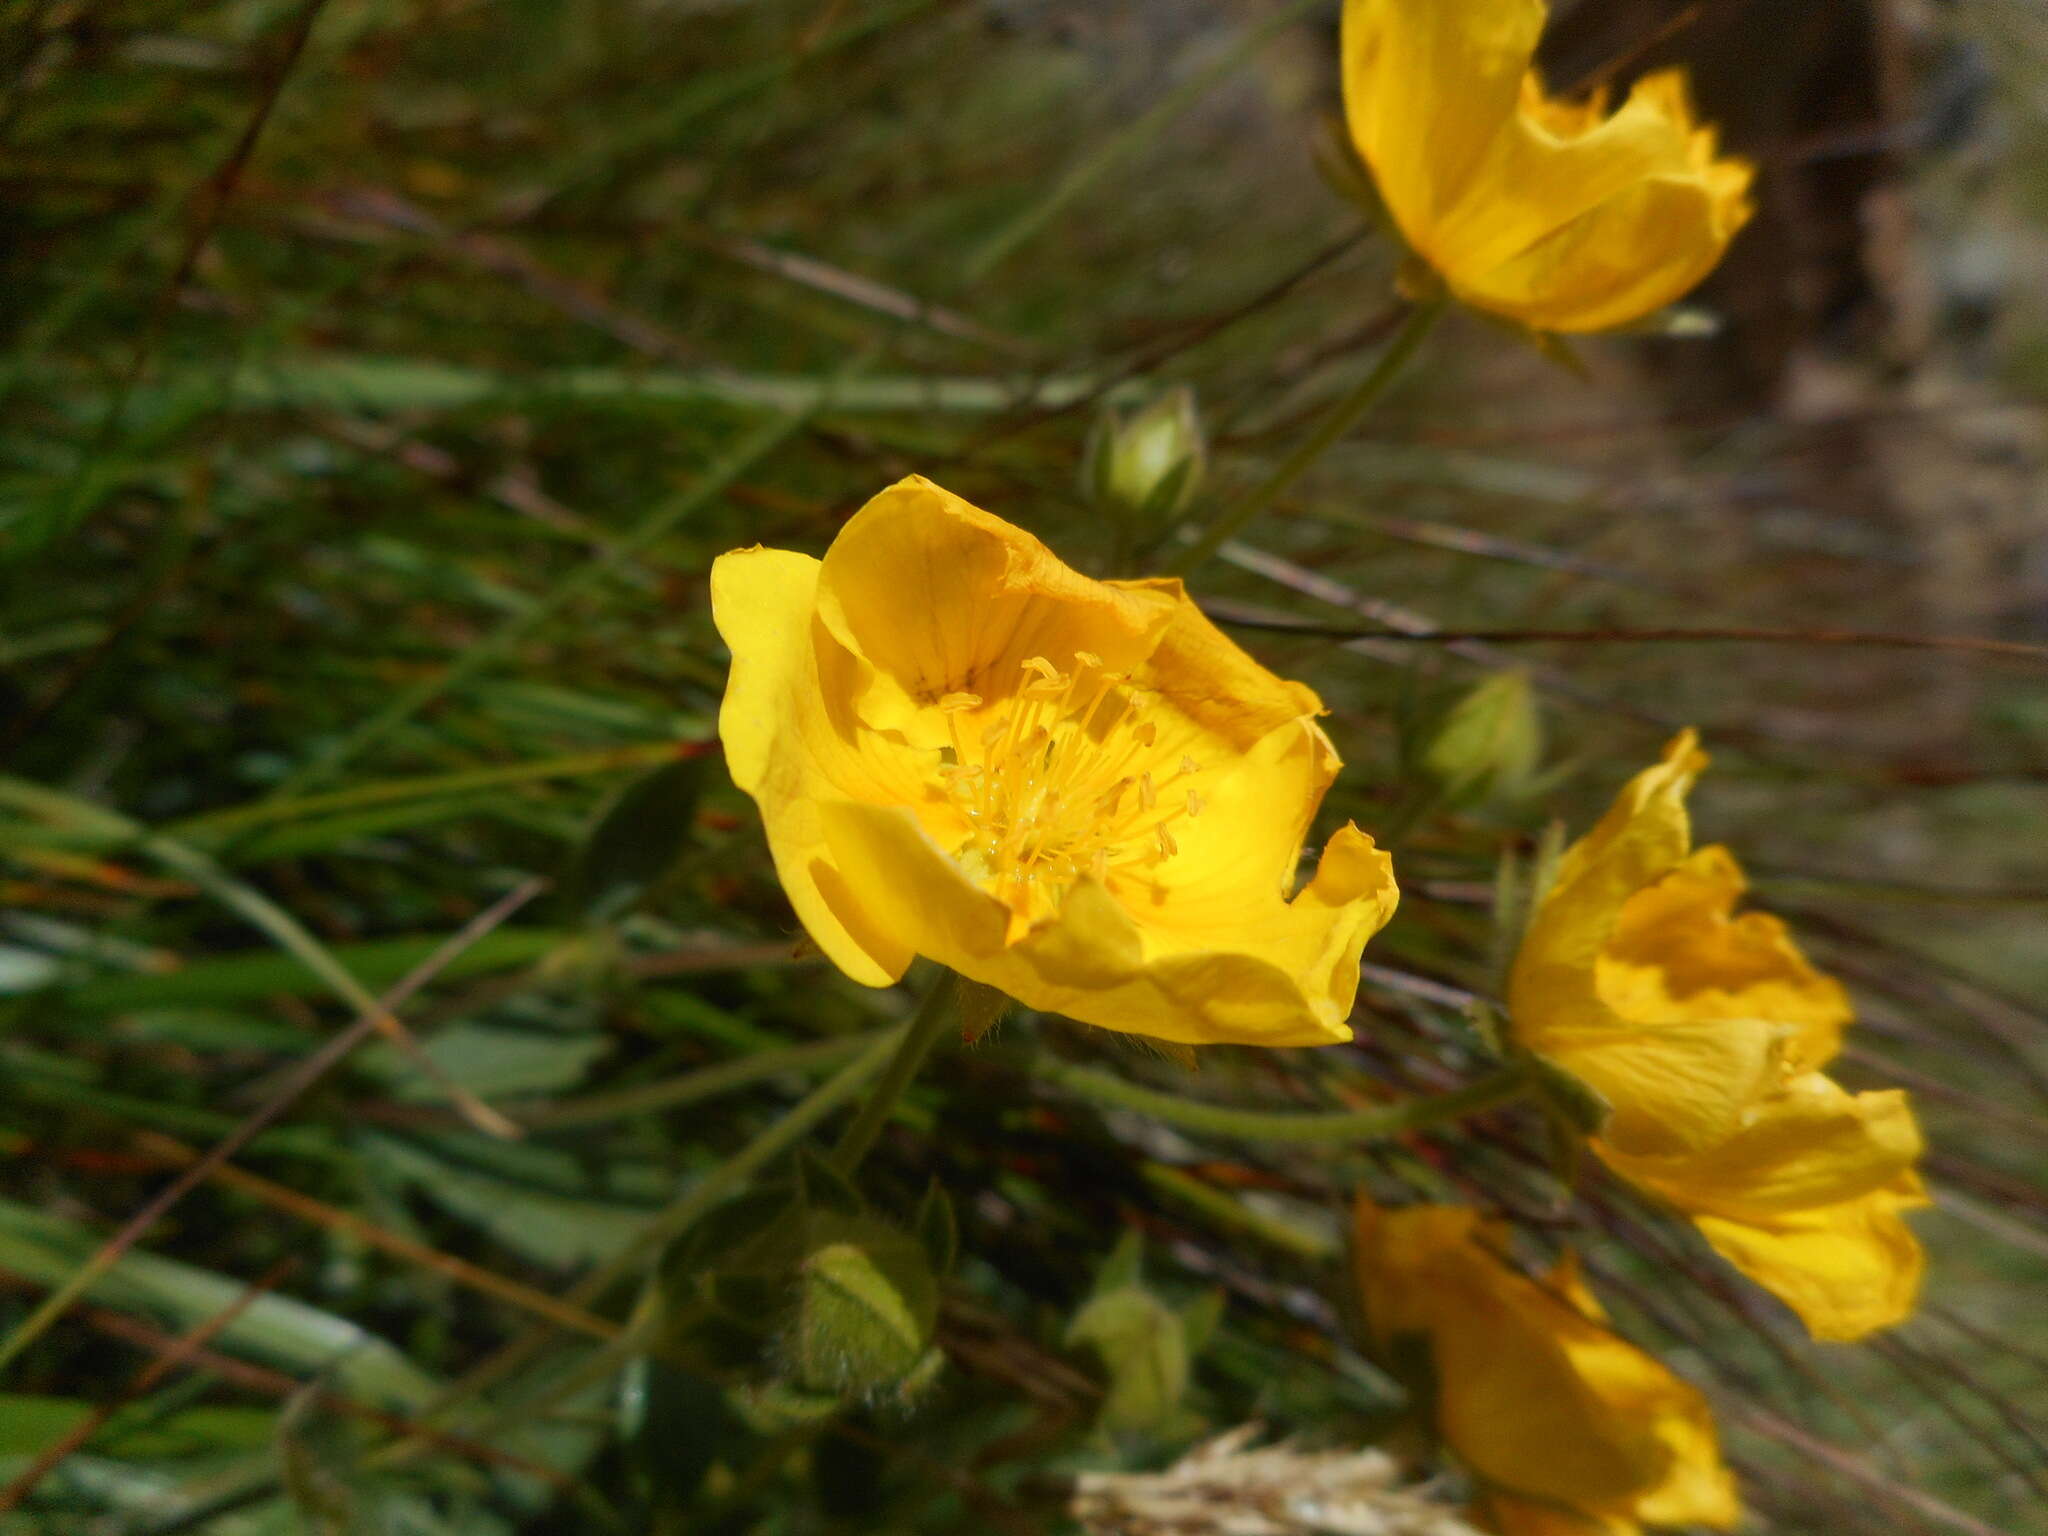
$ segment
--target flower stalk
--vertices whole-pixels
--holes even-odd
[[[1336,442],[1350,431],[1383,397],[1421,345],[1446,306],[1447,298],[1439,293],[1416,303],[1367,376],[1329,412],[1315,430],[1260,484],[1220,515],[1196,542],[1171,563],[1170,570],[1182,576],[1196,569],[1278,500]]]
[[[1532,1086],[1520,1067],[1506,1067],[1452,1092],[1353,1111],[1311,1112],[1274,1112],[1237,1109],[1183,1098],[1136,1085],[1097,1069],[1042,1056],[1032,1067],[1037,1076],[1108,1107],[1132,1110],[1184,1130],[1249,1140],[1331,1143],[1380,1141],[1449,1124],[1523,1096]]]
[[[951,971],[943,972],[929,989],[853,1123],[847,1128],[831,1154],[831,1165],[840,1173],[850,1175],[859,1167],[906,1089],[946,1028],[960,1017],[960,992],[964,982]]]

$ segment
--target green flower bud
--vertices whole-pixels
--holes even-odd
[[[754,1411],[780,1418],[803,1413],[808,1399],[868,1398],[930,1375],[938,1298],[934,1251],[947,1257],[954,1240],[950,1208],[939,1193],[928,1194],[914,1234],[868,1213],[851,1185],[818,1158],[801,1159],[793,1182],[727,1203],[672,1248],[661,1265],[652,1304],[660,1307],[659,1355],[674,1366],[749,1386]],[[778,1396],[758,1386],[765,1377],[788,1389]]]
[[[1180,385],[1128,417],[1106,407],[1092,432],[1082,467],[1082,490],[1091,504],[1151,526],[1176,518],[1191,502],[1205,475],[1206,453],[1198,410],[1192,390]]]
[[[936,1324],[937,1286],[923,1247],[915,1238],[877,1223],[864,1223],[838,1240],[819,1243],[802,1261],[798,1305],[786,1345],[797,1381],[814,1390],[864,1397],[901,1382],[917,1368],[930,1347]]]
[[[1496,673],[1459,698],[1414,733],[1413,770],[1434,789],[1441,803],[1456,809],[1515,799],[1525,791],[1538,766],[1542,749],[1541,725],[1528,674],[1518,670]]]

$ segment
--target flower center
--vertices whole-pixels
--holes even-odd
[[[972,830],[953,855],[974,878],[1023,917],[1049,910],[1070,883],[1086,875],[1110,888],[1147,879],[1179,850],[1170,824],[1200,814],[1204,801],[1191,783],[1202,770],[1190,756],[1161,772],[1158,728],[1129,674],[1111,671],[1092,653],[1075,652],[1072,670],[1063,673],[1041,656],[1023,663],[1024,679],[1000,714],[976,734],[966,720],[984,704],[974,693],[952,693],[937,701],[953,732],[950,759],[937,770],[947,797]]]

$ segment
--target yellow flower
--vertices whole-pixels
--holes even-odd
[[[1753,210],[1749,194],[1754,169],[1745,161],[1717,155],[1715,130],[1696,125],[1682,72],[1667,69],[1641,78],[1620,110],[1609,114],[1604,92],[1578,103],[1549,98],[1531,62],[1546,17],[1542,0],[1346,0],[1343,16],[1342,72],[1349,131],[1402,235],[1458,300],[1544,332],[1591,332],[1627,324],[1679,299],[1712,269]]]
[[[1721,1461],[1712,1416],[1701,1395],[1649,1355],[1612,1332],[1569,1255],[1541,1282],[1505,1262],[1506,1230],[1467,1209],[1427,1205],[1385,1212],[1363,1197],[1357,1202],[1354,1255],[1368,1327],[1384,1350],[1406,1335],[1423,1337],[1429,1350],[1437,1433],[1482,1484],[1478,1513],[1505,1536],[1634,1536],[1642,1525],[1700,1524],[1726,1530],[1741,1518],[1734,1482]]]
[[[734,658],[719,725],[734,780],[760,804],[778,874],[809,935],[849,977],[877,987],[895,981],[919,953],[1035,1007],[1113,1029],[1189,1044],[1309,1045],[1347,1040],[1362,944],[1390,918],[1397,896],[1388,856],[1350,824],[1329,838],[1314,878],[1290,900],[1305,832],[1340,763],[1319,726],[1316,694],[1265,670],[1215,628],[1172,580],[1096,582],[1071,570],[1034,537],[916,476],[877,495],[843,527],[823,559],[758,547],[721,556],[711,575],[714,616]]]
[[[1685,796],[1707,760],[1689,730],[1668,745],[1661,763],[1632,779],[1595,830],[1568,849],[1523,941],[1509,981],[1508,1000],[1515,1038],[1599,1091],[1614,1110],[1594,1146],[1616,1172],[1689,1216],[1720,1255],[1789,1304],[1820,1339],[1849,1339],[1900,1321],[1914,1306],[1924,1259],[1900,1212],[1927,1203],[1913,1168],[1923,1146],[1911,1109],[1899,1090],[1850,1094],[1822,1073],[1853,1014],[1843,988],[1809,964],[1777,919],[1761,913],[1730,915],[1746,884],[1734,857],[1720,846],[1692,850]]]

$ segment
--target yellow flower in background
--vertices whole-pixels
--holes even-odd
[[[1458,300],[1542,332],[1586,332],[1623,326],[1679,299],[1711,270],[1752,212],[1750,164],[1717,154],[1715,131],[1696,124],[1681,71],[1660,71],[1643,77],[1611,115],[1604,92],[1577,103],[1550,98],[1531,64],[1546,15],[1542,0],[1347,0],[1343,11],[1342,76],[1349,131],[1402,235]]]
[[[1173,580],[1095,582],[1064,565],[1038,539],[916,476],[877,495],[844,526],[822,560],[759,546],[721,556],[711,575],[715,619],[734,657],[719,724],[733,779],[760,804],[778,876],[812,939],[855,981],[887,985],[920,953],[1028,1004],[1104,1027],[1189,1044],[1311,1045],[1346,1040],[1363,943],[1387,921],[1398,898],[1388,857],[1353,825],[1330,837],[1314,878],[1290,900],[1305,832],[1340,763],[1315,719],[1322,707],[1312,690],[1269,673],[1214,627]]]
[[[1462,1207],[1422,1206],[1386,1211],[1361,1196],[1356,1206],[1354,1260],[1369,1331],[1384,1349],[1408,1334],[1426,1339],[1431,1364],[1436,1432],[1482,1484],[1476,1513],[1504,1536],[1631,1536],[1649,1525],[1701,1524],[1724,1530],[1737,1524],[1741,1510],[1732,1478],[1721,1461],[1711,1412],[1701,1395],[1649,1355],[1612,1332],[1569,1256],[1541,1282],[1506,1263],[1507,1230]]]
[[[1794,1308],[1817,1338],[1850,1340],[1908,1316],[1917,1296],[1924,1256],[1900,1213],[1927,1202],[1914,1169],[1923,1141],[1902,1091],[1848,1093],[1823,1073],[1853,1015],[1842,987],[1810,965],[1777,919],[1761,913],[1730,915],[1746,884],[1734,857],[1718,846],[1693,851],[1685,796],[1707,761],[1689,730],[1669,744],[1660,764],[1633,778],[1595,830],[1566,850],[1551,888],[1535,910],[1509,979],[1508,1002],[1514,1038],[1596,1089],[1613,1108],[1595,1149],[1622,1176],[1687,1214],[1719,1254]]]

